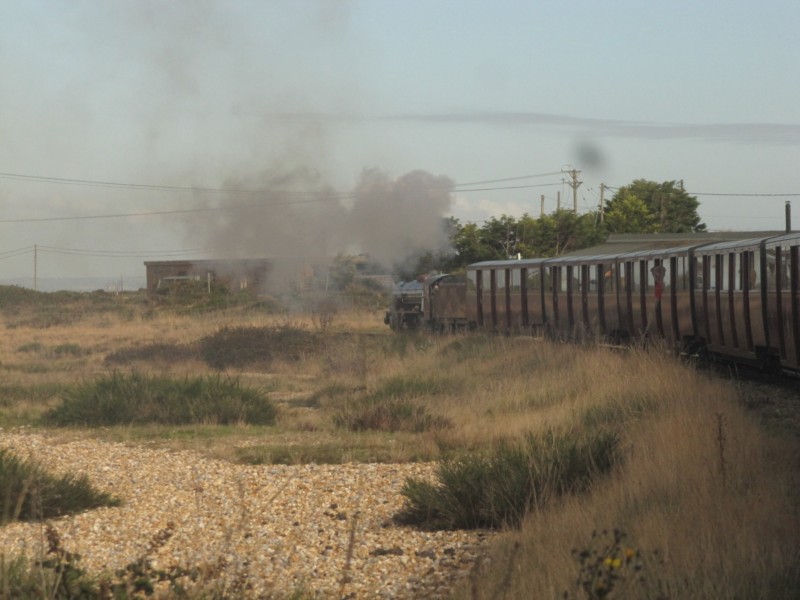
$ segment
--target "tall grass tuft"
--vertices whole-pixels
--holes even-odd
[[[199,344],[201,356],[210,367],[221,370],[231,367],[238,368],[253,366],[267,366],[277,357],[286,360],[298,360],[310,352],[317,349],[322,342],[324,336],[294,327],[258,327],[240,326],[238,327],[224,327],[215,333],[200,340]]]
[[[522,444],[502,444],[491,453],[475,454],[445,459],[437,470],[438,484],[411,477],[401,489],[407,503],[395,517],[396,522],[433,530],[448,529],[502,528],[518,526],[529,511],[542,508],[561,495],[583,491],[599,476],[609,471],[619,458],[617,434],[608,430],[579,434],[558,434],[550,430],[541,435],[527,434]]]
[[[79,476],[68,474],[57,477],[50,475],[34,464],[19,458],[8,450],[0,449],[0,501],[2,508],[0,515],[0,524],[16,520],[28,521],[48,519],[103,506],[116,506],[120,504],[119,500],[106,493],[95,490],[85,475]]]
[[[277,411],[273,404],[261,391],[241,386],[238,380],[216,376],[176,379],[163,376],[149,376],[137,373],[129,374],[115,373],[78,386],[64,394],[60,405],[43,415],[44,423],[59,426],[93,426],[126,425],[151,423],[172,425],[193,424],[253,424],[266,425],[274,423]]]
[[[333,422],[338,427],[354,431],[364,431],[371,430],[391,432],[397,432],[401,431],[419,433],[435,429],[441,429],[453,426],[448,418],[429,413],[425,406],[411,400],[402,398],[391,398],[380,401],[368,398],[344,408],[333,415]]]

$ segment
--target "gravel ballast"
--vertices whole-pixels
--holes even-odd
[[[391,519],[405,501],[400,491],[407,477],[433,478],[434,464],[361,464],[278,466],[246,466],[205,458],[198,453],[85,439],[66,441],[40,434],[0,432],[0,445],[56,474],[87,475],[93,486],[121,498],[123,506],[99,509],[52,521],[66,550],[82,555],[80,565],[93,574],[119,569],[143,556],[159,532],[169,529],[173,535],[150,555],[158,567],[199,567],[215,573],[213,584],[250,597],[285,597],[301,591],[318,598],[445,598],[456,580],[469,575],[484,550],[489,533],[471,531],[425,532],[392,524]],[[46,545],[42,523],[12,523],[0,528],[0,551],[7,557],[20,554],[38,557]]]

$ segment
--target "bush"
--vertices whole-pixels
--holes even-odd
[[[120,501],[105,493],[96,491],[92,486],[85,475],[79,476],[68,474],[58,477],[51,476],[32,463],[20,459],[8,450],[0,449],[0,494],[2,494],[2,513],[0,513],[0,524],[15,520],[27,521],[48,519],[103,506],[118,506]]]
[[[149,361],[161,364],[173,364],[177,362],[194,359],[198,357],[197,349],[190,345],[163,343],[153,343],[146,345],[122,349],[109,353],[104,360],[104,364],[109,365],[126,364],[137,361]]]
[[[346,407],[334,415],[333,419],[336,426],[355,431],[376,430],[380,431],[395,432],[401,431],[418,433],[434,429],[440,429],[449,427],[453,424],[445,417],[431,415],[424,406],[407,399],[395,398],[379,401],[369,398],[356,403],[354,407]]]
[[[322,342],[321,337],[305,330],[289,327],[225,327],[214,334],[200,339],[200,354],[209,366],[221,370],[230,367],[240,368],[255,365],[266,367],[277,357],[297,361],[308,353],[317,349]]]
[[[173,425],[190,424],[273,424],[277,413],[274,406],[262,392],[240,386],[238,380],[224,379],[219,377],[174,379],[166,377],[151,377],[135,373],[130,375],[116,373],[82,385],[63,395],[61,404],[44,415],[45,423],[61,426],[69,425],[92,426],[123,425],[157,423]]]
[[[395,521],[402,524],[412,524],[431,530],[448,529],[500,528],[518,526],[529,511],[541,508],[560,495],[584,491],[596,477],[610,470],[617,460],[618,436],[611,431],[600,431],[580,437],[549,431],[540,437],[529,433],[522,445],[502,445],[490,454],[467,455],[459,458],[448,458],[441,463],[437,472],[438,484],[414,478],[407,479],[402,491],[407,503],[395,517]]]

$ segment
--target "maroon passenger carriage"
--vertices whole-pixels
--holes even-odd
[[[800,371],[800,233],[791,233],[779,236],[616,254],[480,262],[467,266],[464,308],[458,312],[458,322],[474,327],[511,332],[543,331],[560,338],[579,339],[593,338],[622,342],[634,339],[661,339],[674,348],[692,352],[706,349],[719,356],[756,363],[765,368],[782,368]],[[440,323],[449,316],[432,305],[428,318]]]

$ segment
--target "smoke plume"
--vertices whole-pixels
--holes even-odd
[[[286,172],[266,172],[257,177],[230,178],[223,187],[236,191],[221,200],[207,200],[206,206],[215,211],[212,219],[204,212],[187,221],[188,238],[212,250],[215,258],[267,258],[274,261],[276,272],[288,277],[308,264],[325,264],[338,254],[364,254],[390,272],[409,265],[426,252],[445,249],[449,243],[443,227],[443,218],[451,209],[453,181],[445,176],[436,176],[421,170],[412,171],[395,179],[380,169],[364,169],[352,195],[338,193],[324,183],[319,175],[311,169],[296,169]]]

